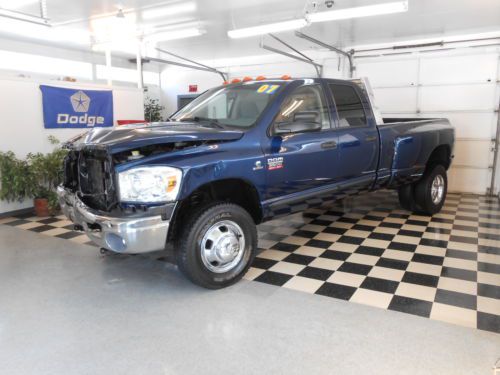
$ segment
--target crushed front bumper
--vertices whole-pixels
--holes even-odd
[[[165,249],[169,225],[170,221],[161,215],[157,215],[136,217],[120,217],[104,216],[84,204],[75,194],[61,186],[57,190],[58,200],[63,212],[72,222],[81,227],[91,240],[99,246],[115,252],[124,253],[142,253]]]

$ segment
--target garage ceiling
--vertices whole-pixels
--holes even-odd
[[[121,7],[125,12],[125,17],[136,17],[136,23],[141,27],[164,27],[172,29],[195,25],[206,30],[206,34],[192,38],[160,43],[160,47],[191,57],[201,59],[212,59],[261,54],[265,53],[259,46],[260,36],[234,40],[227,37],[227,30],[293,19],[302,17],[306,10],[311,10],[314,5],[312,1],[296,0],[255,0],[251,1],[231,0],[194,0],[158,2],[158,0],[127,0],[119,1],[87,0],[47,0],[48,17],[53,24],[63,24],[57,28],[91,32],[91,18],[105,14],[115,15]],[[333,45],[341,46],[400,41],[423,38],[496,31],[500,31],[500,0],[409,0],[409,12],[315,24],[306,28],[308,34]],[[177,15],[158,17],[152,20],[141,20],[141,12],[146,9],[162,9],[162,7],[188,3],[195,4],[195,10]],[[28,0],[0,0],[0,6],[39,16],[39,6],[36,2]],[[384,2],[388,0],[371,1],[367,0],[336,0],[332,9],[346,8]],[[295,46],[302,49],[315,48],[311,43],[293,38],[291,31],[281,34],[286,39],[293,40]],[[0,32],[1,36],[17,39],[29,39],[32,37],[22,33],[12,34],[8,27],[4,27]],[[88,50],[90,45],[74,44],[70,41],[63,41],[61,45]],[[327,10],[324,0],[316,2],[318,11]]]

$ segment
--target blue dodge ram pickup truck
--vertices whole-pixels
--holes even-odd
[[[251,265],[257,250],[256,224],[349,195],[381,188],[398,189],[401,206],[406,209],[431,215],[438,212],[444,203],[447,189],[447,172],[453,156],[454,132],[447,119],[383,119],[378,125],[371,103],[371,96],[363,82],[328,79],[276,79],[229,84],[208,90],[163,123],[94,129],[68,143],[69,152],[64,164],[64,182],[58,189],[59,200],[64,213],[100,247],[119,253],[140,253],[165,249],[168,244],[173,244],[176,261],[181,271],[193,282],[206,288],[222,288],[239,280]]]

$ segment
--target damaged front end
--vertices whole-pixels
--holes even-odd
[[[64,176],[63,183],[58,189],[59,202],[64,213],[75,225],[75,229],[83,230],[93,242],[102,248],[122,253],[141,253],[165,249],[170,223],[176,204],[176,197],[154,202],[147,199],[134,201],[120,201],[120,175],[117,171],[118,166],[129,164],[134,165],[137,160],[142,159],[137,168],[148,166],[148,160],[152,162],[169,154],[188,152],[192,149],[211,147],[241,137],[241,135],[234,132],[218,137],[216,133],[205,133],[194,135],[176,133],[169,136],[149,138],[144,134],[140,138],[137,133],[132,137],[129,129],[123,132],[119,129],[108,132],[98,129],[66,145],[69,151],[64,162]],[[180,180],[168,185],[167,189],[179,188]],[[108,141],[110,137],[114,137],[114,142]]]
[[[70,150],[64,162],[64,175],[63,186],[78,196],[87,206],[100,211],[109,212],[118,206],[117,188],[115,176],[113,172],[114,164],[112,156],[108,154],[105,148],[96,146],[86,146],[78,150]]]

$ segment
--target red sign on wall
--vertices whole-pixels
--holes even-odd
[[[189,92],[197,92],[198,90],[198,85],[189,85]]]

